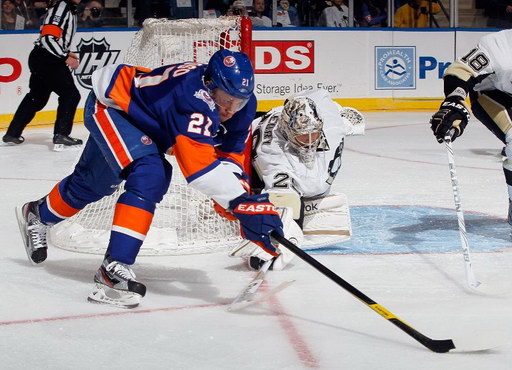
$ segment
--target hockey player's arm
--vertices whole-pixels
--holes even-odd
[[[446,135],[453,130],[452,141],[462,134],[471,116],[469,105],[465,102],[469,92],[472,87],[469,82],[473,76],[468,66],[460,61],[456,61],[451,65],[447,69],[444,76],[444,93],[446,97],[439,109],[431,118],[430,123],[433,133],[439,143],[443,142]]]
[[[103,104],[116,109],[120,109],[128,113],[131,99],[130,92],[136,76],[151,71],[143,67],[139,67],[122,64],[112,64],[96,70],[92,74],[92,87],[97,99]]]
[[[444,138],[448,133],[453,132],[452,136],[452,140],[454,140],[463,133],[470,117],[470,108],[466,103],[466,99],[469,93],[473,88],[476,81],[493,72],[491,64],[491,56],[484,45],[480,45],[471,50],[464,56],[449,66],[444,75],[444,93],[446,97],[442,103],[438,112],[433,115],[430,122],[432,131],[438,142],[443,142]]]
[[[65,2],[61,2],[60,4],[50,9],[51,14],[48,15],[41,28],[40,35],[40,42],[48,52],[62,59],[66,59],[69,53],[64,49],[62,40],[62,34],[65,32],[62,28],[63,21],[65,17],[65,13],[70,11]]]

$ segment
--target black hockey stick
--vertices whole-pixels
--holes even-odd
[[[432,339],[424,335],[406,323],[389,311],[377,303],[346,281],[322,264],[305,252],[296,246],[284,237],[273,231],[270,235],[281,244],[300,258],[350,293],[380,315],[389,321],[423,345],[434,352],[439,353],[445,353],[451,350],[456,350],[465,352],[472,351],[480,351],[489,349],[495,347],[495,345],[488,346],[483,349],[473,343],[466,345],[457,346],[452,339],[440,340]]]

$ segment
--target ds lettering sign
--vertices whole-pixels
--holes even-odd
[[[254,50],[255,72],[260,74],[281,73],[285,74],[296,73],[314,73],[314,41],[297,41],[293,40],[279,41],[271,40],[273,41],[253,41]]]

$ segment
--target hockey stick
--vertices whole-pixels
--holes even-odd
[[[471,260],[468,240],[466,230],[464,216],[462,209],[455,163],[451,137],[453,133],[453,130],[451,130],[444,138],[444,142],[446,147],[448,158],[448,162],[451,181],[456,212],[457,214],[459,231],[462,248],[465,267],[466,280],[469,287],[473,289],[477,288],[482,284],[476,278],[473,270]]]
[[[263,264],[255,277],[239,294],[228,307],[227,310],[233,312],[263,301],[272,295],[277,293],[292,284],[295,280],[286,281],[274,288],[269,290],[257,297],[254,297],[258,289],[264,280],[265,275],[272,264],[273,260],[272,258]]]
[[[474,338],[482,343],[476,343],[464,338],[455,341],[451,339],[441,340],[432,339],[424,335],[406,323],[382,306],[378,304],[370,298],[346,281],[281,235],[274,231],[270,235],[281,244],[304,261],[357,298],[373,310],[406,333],[424,346],[436,353],[445,353],[452,350],[462,352],[482,351],[497,347],[495,343],[490,344],[485,342],[497,338],[489,338],[482,336]]]

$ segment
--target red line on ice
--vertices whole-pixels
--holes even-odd
[[[288,338],[301,361],[308,368],[319,369],[320,367],[317,359],[301,335],[291,319],[286,314],[283,307],[275,294],[274,296],[269,297],[268,301],[273,311],[276,315],[280,325],[285,332]]]
[[[183,310],[187,309],[204,308],[226,305],[226,303],[211,303],[213,304],[193,305],[170,307],[151,309],[127,310],[112,312],[93,314],[88,314],[64,316],[33,319],[17,320],[0,322],[0,326],[31,324],[48,322],[72,320],[117,316],[148,313]]]

